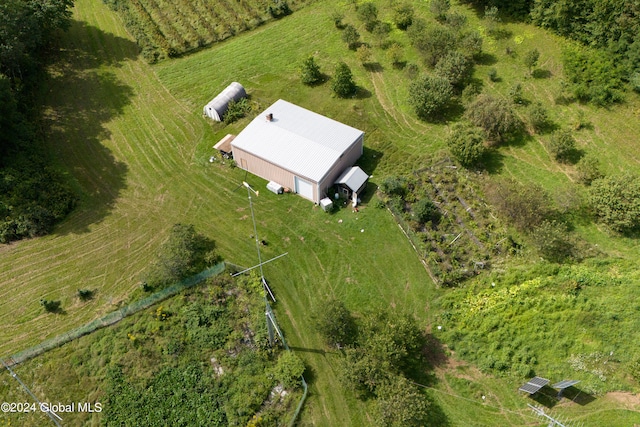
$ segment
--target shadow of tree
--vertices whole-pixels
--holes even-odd
[[[76,210],[82,211],[83,215],[75,215],[74,220],[62,223],[55,232],[61,233],[86,231],[89,225],[101,221],[114,206],[115,201],[126,184],[127,165],[114,157],[110,149],[101,143],[112,136],[104,124],[123,113],[134,93],[133,89],[118,79],[112,67],[121,67],[125,61],[134,60],[138,57],[138,46],[132,41],[106,32],[80,21],[73,21],[69,31],[62,36],[59,60],[51,66],[47,84],[49,92],[44,95],[43,116],[43,127],[49,147],[68,171],[75,189],[79,194],[80,203]]]

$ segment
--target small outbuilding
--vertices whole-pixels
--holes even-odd
[[[283,100],[278,100],[257,117],[231,142],[234,160],[237,166],[269,181],[273,181],[316,203],[331,193],[337,179],[346,169],[351,167],[363,153],[363,144],[364,132],[324,116]]]
[[[223,138],[216,144],[215,144],[213,148],[219,151],[223,158],[227,159],[232,157],[232,148],[231,143],[236,135],[228,134]]]
[[[219,122],[223,120],[223,117],[228,108],[228,104],[232,101],[237,101],[247,96],[245,89],[239,82],[233,82],[227,87],[203,108],[203,116],[206,116],[214,120]]]
[[[358,202],[358,195],[362,193],[364,190],[369,177],[360,167],[353,166],[342,173],[337,179],[335,183],[342,196],[353,199],[352,200],[354,208]]]

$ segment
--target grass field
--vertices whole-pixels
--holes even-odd
[[[248,266],[257,263],[247,200],[243,189],[233,192],[245,175],[241,170],[207,161],[219,137],[241,130],[249,118],[228,127],[203,121],[200,108],[231,81],[239,81],[247,88],[255,105],[265,107],[280,97],[364,130],[367,134],[362,167],[373,176],[371,188],[383,177],[419,168],[443,150],[447,124],[428,125],[415,119],[407,103],[406,73],[391,66],[382,51],[373,50],[382,71],[365,70],[340,39],[340,34],[330,23],[330,13],[343,4],[328,2],[314,4],[283,20],[266,25],[190,56],[150,67],[137,54],[138,50],[116,15],[99,2],[77,0],[71,32],[65,38],[65,59],[55,67],[46,113],[53,130],[49,145],[82,196],[80,207],[50,236],[0,247],[0,324],[0,354],[7,355],[77,326],[117,307],[138,288],[139,275],[175,222],[187,222],[217,241],[220,253],[231,262]],[[371,422],[369,407],[341,389],[336,370],[337,353],[326,352],[319,336],[314,332],[309,314],[327,296],[338,296],[354,311],[387,307],[415,314],[427,329],[433,318],[433,301],[443,293],[435,288],[408,242],[385,210],[365,207],[356,215],[346,208],[330,216],[297,196],[275,196],[266,191],[254,200],[260,236],[268,242],[263,259],[288,251],[289,256],[265,266],[265,274],[276,291],[278,316],[291,345],[309,366],[310,396],[303,412],[302,425],[365,425]],[[513,380],[489,378],[470,368],[461,369],[443,364],[437,368],[437,391],[430,392],[452,425],[536,425]],[[489,65],[477,66],[476,75],[494,93],[507,93],[511,81],[522,80],[527,99],[553,98],[561,71],[557,58],[558,40],[537,29],[509,23],[511,38],[484,42],[486,50],[500,60],[502,82],[493,84],[486,77]],[[550,112],[555,121],[569,124],[582,108],[593,125],[577,135],[582,148],[598,152],[607,170],[637,169],[638,100],[631,96],[628,104],[607,111],[574,104],[558,105]],[[501,150],[498,173],[522,180],[538,180],[556,190],[572,184],[572,169],[552,162],[537,136]],[[328,85],[312,88],[300,85],[296,77],[297,61],[314,53],[324,73],[331,74],[338,57],[350,64],[360,89],[357,98],[342,101],[331,97]],[[604,231],[589,223],[576,226],[580,234],[606,252],[635,260],[640,255],[635,239],[609,238]],[[603,413],[636,408],[638,404],[604,399],[583,407],[556,408],[591,425],[601,425]],[[548,79],[527,79],[518,59],[505,59],[502,51],[511,42],[519,53],[535,45],[543,52],[539,67],[552,73]],[[45,315],[39,304],[41,298],[61,300],[65,315]],[[81,304],[74,295],[80,289],[96,289],[96,299]],[[638,421],[637,412],[621,411],[622,426]],[[247,177],[256,188],[264,188],[263,180]],[[390,35],[406,44],[403,33],[395,31]],[[486,404],[479,403],[482,393],[490,397]],[[408,61],[418,61],[407,48]],[[481,25],[471,14],[471,26]],[[513,40],[522,33],[520,45]]]

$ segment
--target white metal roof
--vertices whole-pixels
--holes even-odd
[[[339,159],[364,132],[283,100],[278,100],[257,117],[232,141],[232,145],[301,176],[319,182]],[[267,114],[273,114],[272,121],[266,119]]]
[[[243,86],[237,82],[233,82],[228,86],[212,100],[206,104],[202,113],[217,121],[221,121],[225,112],[227,111],[229,102],[238,100],[247,97],[246,92]]]
[[[344,171],[341,175],[336,181],[337,184],[343,184],[350,188],[353,191],[358,191],[363,185],[369,177],[360,167],[354,166]]]

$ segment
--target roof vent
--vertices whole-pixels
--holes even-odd
[[[273,121],[273,115],[274,114],[270,113],[266,115],[266,120],[270,122]]]

